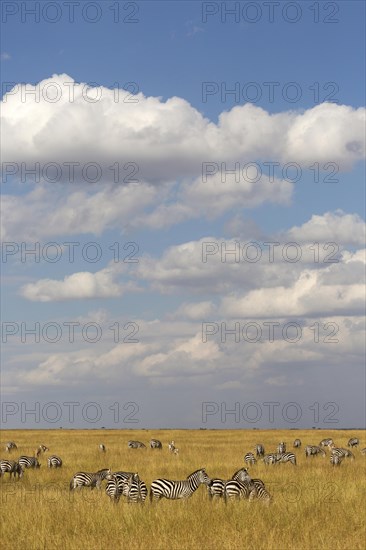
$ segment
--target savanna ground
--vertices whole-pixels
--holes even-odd
[[[1,437],[1,458],[17,459],[21,455],[33,455],[37,445],[44,444],[51,450],[40,457],[40,470],[26,470],[22,479],[9,481],[8,473],[0,479],[2,508],[1,517],[2,549],[48,550],[115,549],[191,550],[252,549],[307,549],[357,550],[366,547],[365,507],[366,483],[365,475],[366,457],[354,448],[355,461],[345,460],[338,469],[330,466],[328,450],[326,458],[304,458],[304,445],[317,444],[325,437],[333,437],[337,445],[345,447],[350,436],[360,437],[361,448],[366,446],[365,431],[286,430],[269,431],[191,430],[122,430],[5,430]],[[81,470],[92,472],[106,467],[115,470],[137,471],[146,484],[159,477],[182,479],[198,468],[205,467],[209,477],[231,478],[234,471],[244,466],[243,456],[258,443],[264,444],[267,453],[275,450],[279,441],[286,441],[290,451],[295,437],[302,439],[302,448],[295,450],[299,466],[287,464],[266,467],[260,462],[249,468],[251,476],[263,479],[273,497],[273,504],[267,507],[261,503],[209,501],[206,486],[201,486],[188,501],[162,501],[151,504],[148,498],[144,505],[128,504],[122,500],[116,505],[110,502],[103,489],[99,491],[86,488],[69,493],[69,483],[74,473]],[[164,446],[162,451],[147,449],[132,450],[127,448],[128,439],[139,439],[147,445],[151,437],[160,439]],[[46,458],[51,454],[58,454],[65,462],[61,469],[48,469]],[[5,442],[14,440],[19,447],[9,455],[3,451]],[[180,450],[179,456],[172,455],[166,446],[172,438]],[[107,450],[105,455],[98,450],[99,443],[105,443]]]

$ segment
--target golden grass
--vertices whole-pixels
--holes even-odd
[[[365,447],[365,433],[358,431],[285,431],[175,430],[163,431],[137,430],[133,431],[85,430],[9,430],[2,432],[1,457],[8,458],[3,449],[7,440],[14,440],[19,447],[10,457],[16,460],[21,454],[32,455],[39,444],[46,444],[51,450],[40,457],[41,470],[27,470],[21,480],[9,481],[8,473],[0,480],[2,511],[2,549],[50,550],[119,549],[229,550],[234,549],[329,549],[356,550],[365,548],[365,507],[366,485],[365,476],[366,458],[355,448],[355,461],[345,460],[338,469],[329,464],[329,456],[304,459],[305,444],[318,444],[323,437],[333,437],[337,445],[345,447],[350,436],[358,436]],[[295,437],[302,439],[303,447],[294,451],[298,459],[298,467],[287,464],[265,467],[261,462],[248,469],[252,476],[262,478],[273,496],[273,503],[269,508],[260,503],[209,501],[205,487],[201,486],[188,501],[162,501],[152,504],[147,500],[145,505],[130,505],[123,501],[115,506],[103,491],[84,489],[69,493],[69,481],[78,470],[91,472],[106,467],[116,470],[137,471],[148,486],[154,478],[182,479],[198,468],[205,467],[211,477],[230,478],[236,469],[244,466],[243,457],[257,443],[263,443],[268,452],[274,451],[279,441],[286,441],[290,451]],[[163,440],[164,450],[131,450],[126,447],[128,439],[139,439],[147,445],[151,437]],[[46,457],[57,453],[65,464],[61,469],[47,469]],[[173,438],[180,450],[179,457],[169,453],[166,445]],[[105,443],[107,450],[105,455],[98,450],[99,443]]]

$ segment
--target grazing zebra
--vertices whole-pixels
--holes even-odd
[[[229,499],[241,499],[239,498],[249,499],[252,493],[252,498],[254,498],[256,490],[255,486],[249,481],[228,480],[225,484],[224,493],[225,503]]]
[[[277,453],[270,453],[272,454],[268,454],[263,457],[263,461],[265,465],[275,464],[278,462],[277,455],[278,457]]]
[[[99,450],[102,452],[106,452],[106,448],[104,444],[99,444]]]
[[[4,473],[9,473],[10,475],[10,479],[14,474],[14,479],[18,474],[18,478],[22,477],[24,472],[23,468],[21,466],[18,462],[9,460],[1,460],[0,463],[0,478]]]
[[[49,468],[58,468],[62,466],[62,459],[59,457],[55,455],[53,455],[49,457],[47,461],[47,464]]]
[[[241,482],[247,482],[255,487],[262,487],[264,488],[265,486],[263,481],[259,479],[255,479],[251,478],[246,468],[242,468],[240,469],[234,473],[231,479],[234,480]]]
[[[153,499],[157,501],[164,497],[168,499],[186,499],[192,496],[202,482],[207,485],[211,481],[206,472],[205,469],[199,469],[188,476],[186,480],[176,481],[165,479],[157,479],[152,482],[150,490],[150,498],[151,502]]]
[[[5,447],[5,451],[7,452],[11,452],[13,449],[17,449],[17,445],[13,442],[11,441],[7,443]]]
[[[138,502],[144,503],[146,499],[148,493],[146,484],[140,479],[137,473],[131,476],[126,485],[126,487],[123,493],[127,498],[128,503],[140,503]]]
[[[350,438],[347,445],[349,447],[357,447],[359,444],[359,439],[357,438]]]
[[[142,448],[146,448],[146,447],[143,442],[138,441],[134,441],[130,440],[128,443],[128,447],[132,449]]]
[[[150,444],[150,448],[153,449],[157,449],[162,450],[162,445],[161,441],[160,441],[156,439],[151,439]]]
[[[49,448],[44,445],[40,445],[35,452],[36,457],[38,458],[40,454],[45,452],[49,450]]]
[[[294,465],[296,465],[296,457],[294,453],[289,452],[285,453],[278,453],[277,456],[277,462],[279,463],[283,462],[282,463],[290,462]]]
[[[175,442],[172,440],[170,444],[168,445],[169,451],[175,454],[176,455],[180,454],[179,453],[179,449],[175,447]]]
[[[256,464],[257,461],[253,453],[249,452],[245,454],[244,458],[244,462],[247,464],[253,465]]]
[[[336,453],[331,453],[330,459],[330,463],[334,466],[339,466],[341,463],[344,457],[345,456],[339,455]]]
[[[353,459],[355,458],[353,454],[350,450],[342,448],[336,448],[335,446],[331,446],[331,454],[335,454],[343,458],[349,458]]]
[[[332,445],[334,443],[333,440],[334,439],[328,438],[324,439],[319,443],[319,446],[323,447],[326,446]]]
[[[18,460],[18,462],[23,469],[26,468],[40,468],[41,465],[39,463],[37,458],[35,457],[21,456]]]
[[[272,500],[271,496],[266,489],[263,481],[259,479],[255,479],[251,478],[249,474],[247,469],[243,468],[233,474],[232,479],[241,482],[247,482],[251,490],[248,498],[251,503],[254,499],[260,500],[266,503],[266,504],[270,504]]]
[[[218,497],[220,498],[224,496],[224,493],[226,481],[223,480],[219,478],[215,478],[210,480],[210,481],[207,485],[207,489],[210,500],[211,499],[215,498],[213,497]]]
[[[262,501],[267,505],[271,504],[272,500],[272,496],[270,495],[265,487],[260,485],[255,485],[255,489],[250,493],[249,498],[249,502],[253,502],[255,500],[254,499]]]
[[[109,469],[102,469],[95,473],[91,473],[81,472],[76,473],[71,480],[69,487],[70,491],[73,490],[77,487],[89,487],[93,490],[96,486],[100,490],[102,480],[103,480],[111,473]]]
[[[325,451],[318,446],[307,445],[305,449],[305,456],[307,457],[312,456],[316,456],[320,454],[321,456],[325,457],[326,455]]]
[[[259,457],[264,457],[265,453],[265,450],[263,445],[261,444],[257,444],[255,447],[254,451],[256,452],[256,456]]]
[[[277,452],[278,454],[282,454],[286,452],[286,443],[282,442],[280,442],[277,448]]]
[[[301,447],[301,440],[299,439],[295,439],[293,445],[294,448],[298,448]]]

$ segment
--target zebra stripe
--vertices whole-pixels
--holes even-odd
[[[21,456],[18,460],[18,462],[23,469],[28,468],[40,468],[41,465],[39,463],[37,458],[35,457]]]
[[[210,499],[213,499],[215,497],[222,498],[224,495],[224,493],[226,481],[223,480],[219,478],[215,478],[210,480],[211,481],[207,484],[207,488],[208,494]]]
[[[18,462],[14,461],[6,460],[1,460],[0,463],[0,478],[4,473],[9,473],[10,475],[10,479],[14,475],[14,479],[18,474],[18,478],[22,477],[24,472],[23,468],[21,466]]]
[[[318,446],[307,445],[305,449],[305,456],[307,457],[312,456],[316,456],[320,454],[323,457],[327,456],[326,455],[325,451]]]
[[[81,472],[76,473],[71,480],[69,487],[70,491],[73,490],[77,487],[89,487],[93,490],[96,486],[100,490],[102,480],[104,480],[110,472],[110,469],[102,469],[95,473],[91,473]]]
[[[144,503],[146,499],[148,491],[146,485],[139,477],[137,473],[132,475],[126,485],[126,489],[122,492],[127,498],[128,503]]]
[[[241,499],[239,498],[249,499],[251,494],[256,492],[254,485],[247,481],[230,480],[225,483],[224,495],[225,501],[232,499]]]
[[[150,500],[159,500],[163,497],[169,499],[183,499],[191,497],[192,495],[202,483],[207,484],[211,481],[206,472],[205,469],[199,469],[188,476],[186,480],[174,481],[166,479],[157,479],[152,482],[150,490]]]
[[[331,448],[331,454],[335,454],[342,458],[349,458],[353,459],[355,458],[353,454],[350,450],[342,448],[337,448],[333,446]]]
[[[49,450],[49,448],[44,445],[40,445],[35,452],[36,457],[38,458],[40,454],[45,452]]]
[[[47,461],[47,464],[49,468],[53,468],[51,467],[57,468],[62,466],[62,459],[59,457],[55,455],[53,455],[49,457]]]
[[[341,463],[344,457],[335,453],[331,453],[330,459],[330,463],[334,466],[339,466]]]
[[[295,439],[293,445],[294,448],[298,448],[301,447],[301,440],[299,439]]]
[[[253,465],[256,464],[257,461],[253,453],[249,452],[245,454],[244,458],[244,462],[247,464]]]
[[[134,441],[130,440],[128,443],[128,447],[132,449],[142,448],[146,448],[146,447],[143,442],[138,441]]]
[[[350,447],[357,447],[359,444],[359,439],[357,438],[350,438],[347,445]]]
[[[286,452],[286,443],[282,442],[280,442],[277,448],[277,452],[278,454],[282,454]]]
[[[325,438],[327,439],[323,439],[319,444],[319,446],[328,446],[334,444],[333,439],[329,438]]]
[[[106,452],[106,448],[104,444],[99,444],[99,450],[102,452]]]
[[[263,457],[263,461],[265,465],[272,465],[277,463],[278,462],[277,455],[278,457],[277,453],[270,453],[272,454],[268,454]]]
[[[150,448],[153,449],[157,449],[162,450],[162,445],[161,441],[160,441],[156,439],[151,439],[150,444]]]
[[[261,444],[257,444],[254,449],[255,452],[257,457],[264,457],[265,453],[265,450],[263,445]]]
[[[250,492],[249,498],[249,502],[253,502],[255,498],[256,499],[263,502],[268,505],[272,503],[272,499],[271,495],[268,492],[264,485],[259,485],[255,484],[255,490]]]
[[[289,452],[287,453],[278,453],[277,456],[277,462],[280,463],[282,462],[283,463],[289,462],[293,464],[294,465],[296,465],[296,457],[294,453]]]

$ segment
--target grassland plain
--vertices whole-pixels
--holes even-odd
[[[355,460],[344,460],[339,468],[330,466],[328,451],[326,457],[305,458],[304,449],[305,444],[317,444],[325,437],[332,437],[337,445],[345,447],[350,436],[360,437],[361,447],[366,445],[365,432],[332,430],[34,430],[4,430],[1,435],[1,458],[10,458],[4,451],[4,444],[11,439],[19,446],[10,456],[15,460],[21,455],[32,455],[39,444],[46,444],[50,450],[40,457],[40,470],[26,470],[22,479],[9,481],[8,473],[1,478],[1,521],[2,549],[47,550],[161,549],[188,550],[254,549],[259,550],[314,549],[351,550],[364,549],[366,544],[365,506],[366,502],[366,458],[355,448]],[[146,484],[159,477],[182,479],[198,468],[205,467],[209,477],[230,478],[236,469],[244,466],[243,456],[258,443],[263,443],[267,452],[274,451],[279,441],[287,442],[289,451],[296,436],[302,440],[302,448],[294,450],[299,465],[283,464],[267,467],[260,462],[249,468],[251,475],[263,479],[273,497],[273,504],[267,507],[260,503],[209,501],[206,488],[202,485],[188,501],[162,501],[152,504],[147,500],[144,505],[130,505],[123,501],[116,505],[110,502],[104,491],[85,489],[69,492],[69,481],[77,471],[94,471],[106,467],[115,470],[137,471]],[[147,449],[130,450],[127,446],[128,439],[139,439],[147,445],[151,437],[160,439],[164,446],[162,451]],[[47,457],[56,453],[64,460],[63,468],[55,470],[47,468]],[[167,446],[172,438],[180,450],[178,457],[169,452]],[[106,453],[99,452],[98,443],[106,444]]]

